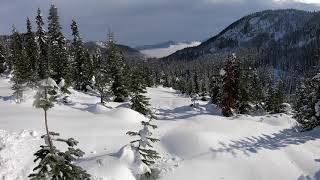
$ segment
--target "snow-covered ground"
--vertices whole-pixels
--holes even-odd
[[[215,106],[201,101],[198,109],[193,109],[189,106],[191,102],[189,98],[182,96],[170,88],[148,88],[148,93],[152,105],[156,110],[158,118],[155,134],[161,141],[155,145],[162,157],[155,166],[161,170],[161,180],[213,180],[217,179],[232,180],[289,180],[320,179],[320,143],[319,139],[320,135],[318,130],[305,133],[297,133],[292,127],[294,121],[289,115],[283,114],[259,116],[249,116],[241,115],[229,118],[222,117]],[[134,175],[137,169],[133,161],[134,158],[129,146],[125,146],[133,139],[125,134],[126,132],[140,129],[140,121],[145,118],[138,113],[127,108],[129,104],[108,103],[106,107],[98,104],[100,98],[87,94],[73,91],[70,97],[72,105],[56,105],[49,113],[49,125],[51,130],[60,133],[62,137],[73,137],[79,141],[79,147],[87,153],[78,163],[97,179],[108,180],[135,180]],[[27,176],[35,165],[33,163],[33,154],[43,142],[40,136],[44,133],[43,112],[32,107],[33,91],[28,91],[25,102],[17,104],[12,100],[9,79],[0,78],[0,180],[25,180]]]

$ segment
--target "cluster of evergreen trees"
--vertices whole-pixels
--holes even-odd
[[[102,104],[111,96],[115,102],[123,102],[128,100],[132,95],[133,108],[142,104],[137,105],[137,100],[144,99],[139,94],[144,93],[147,85],[151,85],[154,83],[146,78],[150,72],[144,70],[140,72],[141,68],[135,68],[127,63],[115,42],[113,34],[109,32],[106,46],[108,50],[106,55],[102,54],[99,48],[94,54],[90,54],[84,46],[76,21],[72,19],[71,28],[73,39],[69,41],[63,35],[59,21],[58,10],[53,4],[49,10],[48,23],[48,30],[44,29],[44,20],[39,8],[35,19],[36,21],[36,31],[33,31],[30,19],[28,17],[26,23],[27,33],[19,33],[14,27],[12,31],[10,47],[6,48],[0,44],[0,73],[6,71],[13,72],[13,88],[17,101],[21,100],[23,91],[25,87],[32,87],[40,80],[50,77],[54,79],[57,84],[61,83],[65,85],[64,92],[68,92],[66,88],[71,87],[77,90],[86,91],[89,89],[97,91],[100,95]]]
[[[153,84],[152,80],[148,74],[151,74],[148,68],[145,67],[143,62],[139,63],[133,62],[129,65],[125,60],[123,55],[119,50],[115,42],[113,33],[109,32],[106,46],[109,52],[103,56],[98,48],[95,54],[90,54],[84,46],[76,21],[72,19],[71,28],[73,38],[70,43],[63,35],[59,21],[58,10],[53,4],[49,9],[48,24],[48,29],[45,31],[43,17],[39,8],[35,19],[37,27],[35,32],[32,29],[31,20],[27,18],[26,25],[27,29],[27,33],[20,33],[13,27],[12,34],[10,40],[10,46],[6,47],[0,44],[0,73],[12,73],[13,88],[16,101],[19,102],[23,99],[23,92],[27,87],[39,89],[34,103],[35,107],[43,109],[46,130],[46,134],[42,136],[46,143],[35,154],[36,157],[35,162],[40,162],[34,169],[34,173],[30,174],[30,179],[90,179],[90,175],[80,167],[77,166],[72,162],[85,154],[81,150],[74,147],[79,143],[72,138],[66,139],[58,139],[59,133],[49,131],[47,113],[49,109],[53,107],[56,101],[66,102],[66,94],[69,93],[68,88],[72,87],[77,90],[84,91],[91,90],[99,93],[101,98],[101,104],[112,97],[115,102],[123,102],[130,99],[132,109],[137,111],[144,115],[150,115],[148,98],[145,97],[146,87]],[[153,150],[145,149],[144,151],[140,146],[137,149],[141,155],[142,162],[149,166],[155,162],[147,159],[155,159],[159,158],[158,154]],[[68,150],[64,152],[55,147],[54,142],[63,142],[67,144]],[[144,139],[148,134],[135,133],[143,140],[147,142],[147,147],[151,146],[149,140],[155,143],[156,139]],[[143,122],[144,130],[148,127],[157,127],[147,122]],[[130,66],[134,63],[135,66]]]
[[[199,99],[208,100],[210,96],[212,102],[220,107],[225,116],[231,116],[236,113],[245,114],[252,114],[258,112],[266,111],[272,113],[284,112],[283,102],[285,102],[287,89],[284,82],[286,80],[282,76],[276,77],[272,68],[268,67],[261,68],[259,62],[259,55],[257,51],[255,56],[247,54],[255,54],[254,52],[240,51],[237,56],[228,54],[213,56],[207,58],[194,60],[168,61],[161,60],[155,61],[150,61],[149,64],[153,69],[154,84],[161,84],[166,87],[171,87],[193,97],[199,96]]]

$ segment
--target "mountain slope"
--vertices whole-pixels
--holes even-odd
[[[289,45],[293,47],[305,43],[310,43],[315,36],[311,34],[307,35],[304,33],[313,31],[320,23],[319,12],[310,12],[291,9],[287,10],[270,10],[259,12],[246,16],[235,22],[229,26],[217,35],[209,39],[196,47],[186,48],[170,55],[163,59],[195,59],[202,56],[228,51],[238,48],[270,48],[276,44],[282,47]]]
[[[144,57],[144,55],[137,50],[128,46],[123,45],[119,44],[117,44],[117,46],[119,49],[127,59],[143,59]],[[94,54],[97,48],[101,49],[102,55],[106,55],[108,52],[108,51],[105,45],[105,42],[99,41],[89,41],[84,44],[85,48],[87,48],[88,49],[90,54]]]

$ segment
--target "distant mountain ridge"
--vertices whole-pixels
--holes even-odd
[[[123,53],[124,57],[131,59],[144,59],[144,55],[139,51],[135,49],[125,45],[117,44],[118,49]],[[101,51],[103,55],[108,53],[107,47],[105,45],[106,43],[102,41],[90,41],[84,43],[85,48],[87,48],[90,54],[94,54],[97,48],[98,50],[98,47]]]
[[[178,51],[162,59],[178,60],[181,59],[195,59],[200,57],[225,51],[231,51],[237,48],[266,48],[266,49],[277,46],[283,48],[288,48],[305,47],[311,43],[316,39],[316,34],[320,26],[320,12],[310,12],[299,10],[288,9],[284,10],[268,10],[251,14],[251,15],[246,16],[233,23],[218,34],[212,37],[198,46],[186,48]]]

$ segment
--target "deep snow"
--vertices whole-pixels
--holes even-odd
[[[241,115],[229,118],[222,117],[219,110],[207,102],[199,102],[199,109],[190,107],[191,99],[180,94],[169,88],[158,87],[147,89],[151,104],[155,108],[158,118],[157,124],[159,128],[153,132],[161,141],[155,145],[162,157],[155,166],[161,170],[161,180],[192,180],[196,179],[207,180],[223,179],[228,180],[263,180],[278,179],[285,180],[300,179],[320,179],[319,144],[319,130],[305,133],[298,133],[292,128],[295,122],[289,115],[284,114],[257,116]],[[128,103],[121,104],[110,102],[104,106],[99,103],[99,98],[93,95],[72,91],[70,105],[56,105],[49,113],[49,126],[52,131],[59,132],[62,137],[73,137],[80,142],[79,147],[87,153],[78,163],[97,179],[118,180],[135,180],[135,173],[143,168],[135,163],[133,151],[127,144],[133,139],[125,134],[128,131],[136,131],[141,128],[140,121],[145,120],[142,115],[128,108]],[[32,107],[34,91],[30,89],[26,94],[26,101],[18,105],[12,100],[9,79],[0,77],[0,180],[24,180],[34,166],[33,161],[33,154],[43,142],[40,136],[44,133],[43,112]]]

